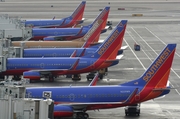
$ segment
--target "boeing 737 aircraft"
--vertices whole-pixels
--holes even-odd
[[[78,86],[72,87],[74,86],[64,87],[32,87],[26,89],[26,93],[31,95],[31,97],[36,98],[50,98],[54,100],[56,104],[54,107],[54,117],[63,117],[76,116],[76,118],[81,118],[86,119],[90,116],[85,112],[88,110],[105,109],[114,108],[141,103],[145,101],[149,100],[165,95],[169,93],[171,88],[167,84],[175,52],[176,44],[168,44],[156,59],[145,72],[142,76],[137,79],[115,86],[93,86],[96,84],[94,81],[97,77],[92,82],[89,86]]]
[[[93,25],[97,20],[102,19],[106,19],[106,20],[103,24],[101,33],[102,33],[106,32],[107,28],[106,30],[106,24],[110,8],[111,7],[105,7],[104,9],[98,16],[93,23],[87,26],[84,26],[80,28],[33,28],[32,31],[32,38],[29,40],[42,40],[49,41],[51,40],[56,41],[73,40],[77,38],[83,37]]]
[[[53,19],[49,20],[26,20],[21,22],[25,24],[25,27],[29,26],[41,28],[60,28],[71,27],[78,24],[82,23],[84,21],[83,16],[86,3],[86,1],[82,1],[81,3],[72,14],[71,16],[58,20]]]
[[[99,43],[97,47],[93,46],[95,47],[87,47],[87,45],[90,46],[87,44],[91,44],[91,40],[90,42],[89,40],[93,39],[93,36],[91,37],[90,38],[91,34],[87,34],[87,42],[80,48],[36,48],[24,49],[23,53],[23,57],[25,58],[32,57],[36,58],[37,57],[71,57],[71,56],[75,57],[79,57],[94,53],[95,53],[98,48],[99,47],[101,46],[99,45]],[[127,22],[126,20],[122,20],[121,23],[124,27],[124,31],[123,31],[124,33],[126,28]],[[119,43],[119,49],[120,49],[118,53],[117,55],[119,55],[123,52],[122,51],[120,48],[121,48],[123,39],[122,37],[120,44]],[[100,36],[100,27],[99,30],[95,32],[95,33],[99,32],[98,36],[99,34]],[[106,42],[106,40],[103,41]]]
[[[78,39],[77,39],[70,41],[50,41],[46,42],[42,41],[12,41],[12,46],[18,47],[29,48],[60,48],[64,47],[68,48],[72,47],[76,48],[77,47],[82,47],[86,48],[92,45],[98,44],[97,43],[99,39],[101,30],[104,24],[107,20],[107,17],[99,17],[98,21],[97,19],[96,21],[93,25],[84,36]],[[107,15],[105,14],[100,14],[100,16]]]
[[[49,81],[53,81],[55,76],[61,75],[74,74],[79,74],[98,70],[109,67],[110,66],[115,64],[113,63],[117,63],[117,59],[116,58],[120,43],[122,42],[121,40],[124,36],[124,27],[120,22],[107,39],[96,51],[96,52],[85,56],[79,57],[75,57],[71,58],[67,57],[49,58],[8,58],[6,62],[7,62],[6,67],[7,70],[0,73],[1,76],[6,75],[23,75],[24,78],[28,78],[32,80],[40,80],[40,78],[44,76],[48,76],[49,77]]]

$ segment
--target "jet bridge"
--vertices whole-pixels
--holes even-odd
[[[1,15],[0,18],[0,39],[4,38],[8,38],[14,41],[17,40],[27,40],[31,38],[32,36],[32,28],[30,27],[25,27],[25,26],[22,22],[22,20],[18,17],[10,18],[12,17],[9,17],[6,13],[5,15]]]
[[[6,71],[6,58],[1,56],[0,57],[0,72],[5,71]]]
[[[7,39],[0,39],[0,55],[1,57],[10,58],[17,58],[22,57],[23,53],[23,47],[11,47],[11,40]]]
[[[21,86],[1,86],[0,89],[0,107],[4,107],[0,109],[0,117],[3,119],[53,119],[53,115],[54,103],[51,99],[36,99],[30,98],[27,96],[29,98],[25,98],[26,94],[26,91],[25,87]]]

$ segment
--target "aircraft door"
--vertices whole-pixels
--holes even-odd
[[[53,57],[57,57],[57,54],[55,53],[53,53]]]
[[[75,95],[71,93],[70,95],[69,93],[69,97],[70,101],[74,101]]]
[[[44,63],[41,63],[40,66],[43,70],[45,65]]]
[[[56,37],[58,34],[58,32],[55,31],[54,34]]]

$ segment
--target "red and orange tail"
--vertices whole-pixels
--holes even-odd
[[[118,51],[119,50],[122,43],[125,31],[124,26],[126,26],[127,22],[127,20],[123,20],[120,22],[119,23],[109,36],[98,49],[95,55],[95,56],[100,58],[102,59],[111,60],[116,59],[116,58]]]
[[[87,48],[91,46],[91,44],[97,43],[99,41],[100,33],[101,35],[101,30],[102,26],[105,21],[104,19],[101,19],[97,20],[89,30],[82,38],[81,40],[86,42],[84,44],[82,47],[85,48]]]
[[[92,24],[94,24],[97,20],[101,19],[105,19],[104,20],[101,30],[104,30],[105,29],[108,16],[109,15],[110,7],[105,7],[97,17]]]
[[[81,3],[76,9],[71,16],[72,17],[72,21],[81,21],[83,17],[85,7],[86,3],[86,1],[82,1]]]
[[[170,73],[171,68],[173,60],[176,47],[176,44],[168,44],[156,59],[145,72],[140,78],[126,83],[120,85],[129,86],[142,86],[144,89],[149,87],[151,88],[158,89],[162,88],[160,89],[166,88],[168,80]]]
[[[168,80],[172,64],[172,62],[173,60],[176,47],[176,44],[168,44],[161,53],[151,65],[147,70],[142,76],[141,78],[142,82],[143,83],[144,83],[146,87],[162,88],[166,88],[166,87]]]
[[[98,20],[97,22],[93,24],[93,25],[89,30],[82,38],[81,40],[86,42],[84,44],[82,47],[85,48],[87,48],[91,46],[91,44],[94,44],[92,43],[97,42],[95,41],[97,37],[100,37],[102,23],[103,21],[102,20]]]

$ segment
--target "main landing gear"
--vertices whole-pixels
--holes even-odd
[[[12,80],[19,81],[21,80],[21,76],[17,75],[14,75],[12,79]]]
[[[49,77],[49,82],[54,82],[54,76],[50,75],[49,75],[48,79]]]
[[[75,116],[76,119],[88,119],[89,117],[89,115],[87,113],[83,112],[77,112]]]

